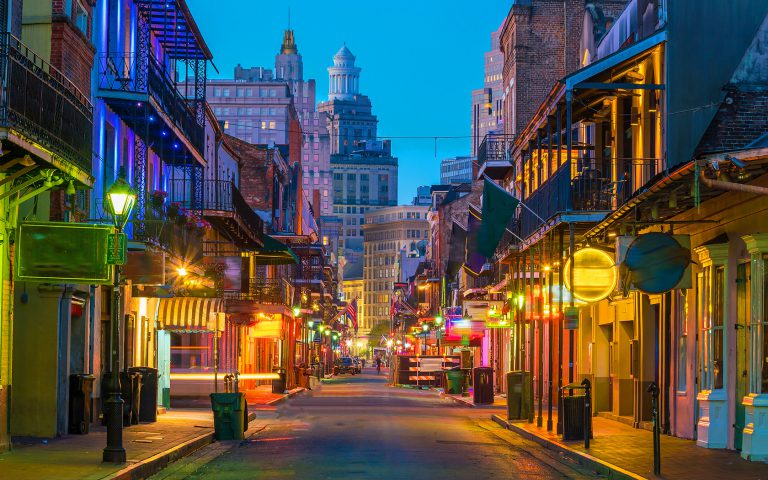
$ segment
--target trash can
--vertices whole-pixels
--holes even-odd
[[[124,425],[135,425],[139,423],[139,416],[141,388],[141,374],[136,372],[128,372],[124,371],[120,372],[121,394],[124,401]]]
[[[158,380],[158,373],[157,369],[149,367],[133,367],[128,369],[129,373],[140,374],[140,384],[138,412],[138,420],[142,422],[157,422],[157,416]]]
[[[273,368],[273,372],[278,374],[279,378],[272,380],[272,393],[277,394],[283,394],[286,389],[286,374],[285,369],[281,368]]]
[[[577,394],[574,391],[584,391],[582,385],[572,384],[561,387],[561,392],[562,398],[561,402],[562,406],[562,435],[563,440],[583,440],[585,435],[586,397],[585,393]],[[589,415],[589,420],[591,424],[591,415]],[[590,427],[590,438],[592,430]]]
[[[528,418],[529,408],[529,388],[528,373],[524,371],[512,371],[506,373],[507,387],[507,408],[509,420],[520,420]]]
[[[463,386],[465,374],[463,370],[457,369],[454,369],[445,371],[446,379],[446,393],[453,394],[461,394],[463,391]]]
[[[68,432],[71,434],[88,434],[91,418],[91,394],[95,377],[87,374],[74,374],[70,375],[69,390],[69,421]]]
[[[494,401],[493,369],[493,367],[476,367],[473,371],[473,402],[476,404],[492,404]]]
[[[214,432],[216,440],[240,440],[244,438],[246,410],[245,394],[241,392],[234,392],[230,393],[214,393],[210,394],[212,408],[214,419]]]

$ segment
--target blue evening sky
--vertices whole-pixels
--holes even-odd
[[[313,78],[317,81],[318,102],[327,99],[328,83],[326,68],[332,64],[332,57],[344,41],[357,58],[356,64],[361,68],[360,91],[371,98],[373,109],[379,120],[378,136],[457,136],[462,138],[437,140],[437,158],[434,139],[392,139],[394,155],[399,157],[399,203],[410,203],[418,185],[439,183],[439,159],[470,153],[471,90],[482,87],[484,54],[490,47],[490,32],[498,28],[508,12],[510,0],[235,0],[186,0],[214,57],[214,63],[221,73],[208,69],[211,77],[232,78],[234,65],[274,67],[274,56],[278,53],[291,9],[291,24],[304,65],[304,79]]]

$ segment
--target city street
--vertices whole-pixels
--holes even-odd
[[[256,424],[264,425],[241,444],[192,472],[187,468],[181,470],[175,463],[152,479],[242,479],[246,478],[273,479],[279,478],[392,479],[569,478],[588,478],[588,473],[575,470],[572,466],[561,463],[544,450],[493,423],[487,410],[458,407],[433,392],[387,387],[384,373],[378,377],[371,368],[362,375],[337,377],[303,396],[294,399],[273,412],[257,412]]]

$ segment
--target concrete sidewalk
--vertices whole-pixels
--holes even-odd
[[[653,475],[653,454],[652,433],[646,430],[634,428],[619,422],[599,417],[593,417],[593,438],[587,451],[582,442],[564,442],[560,436],[546,430],[546,412],[543,427],[536,427],[535,423],[508,421],[506,413],[491,416],[497,423],[547,448],[557,452],[601,474],[614,478],[658,478]],[[762,480],[768,479],[768,464],[744,461],[737,452],[697,447],[694,441],[661,435],[661,479],[715,479],[730,478]],[[557,419],[556,414],[552,421],[556,425]]]
[[[249,407],[257,408],[267,406],[274,406],[305,391],[306,389],[302,387],[297,387],[282,394],[278,394],[272,393],[272,389],[271,385],[262,385],[252,389],[245,390],[246,396],[246,401]]]
[[[123,435],[123,444],[127,454],[127,462],[123,465],[102,463],[102,451],[106,443],[106,427],[92,425],[92,431],[86,435],[72,435],[47,441],[43,440],[15,441],[13,450],[0,455],[0,476],[3,480],[50,479],[66,480],[73,479],[124,479],[143,478],[148,471],[156,470],[214,441],[212,411],[191,410],[169,410],[167,414],[158,416],[158,422],[125,427]]]

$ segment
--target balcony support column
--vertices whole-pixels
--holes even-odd
[[[136,206],[134,212],[134,218],[139,221],[135,222],[134,234],[134,238],[143,236],[146,232],[145,216],[147,192],[147,145],[144,139],[137,133],[134,138],[134,166],[133,173],[134,179],[133,184],[137,193]]]
[[[566,90],[566,125],[567,133],[566,140],[567,144],[566,149],[566,159],[569,170],[572,168],[572,141],[573,143],[572,134],[573,131],[572,126],[572,116],[573,90]],[[568,194],[566,211],[572,211],[572,205],[571,196]],[[571,173],[570,177],[573,178],[573,174]]]

